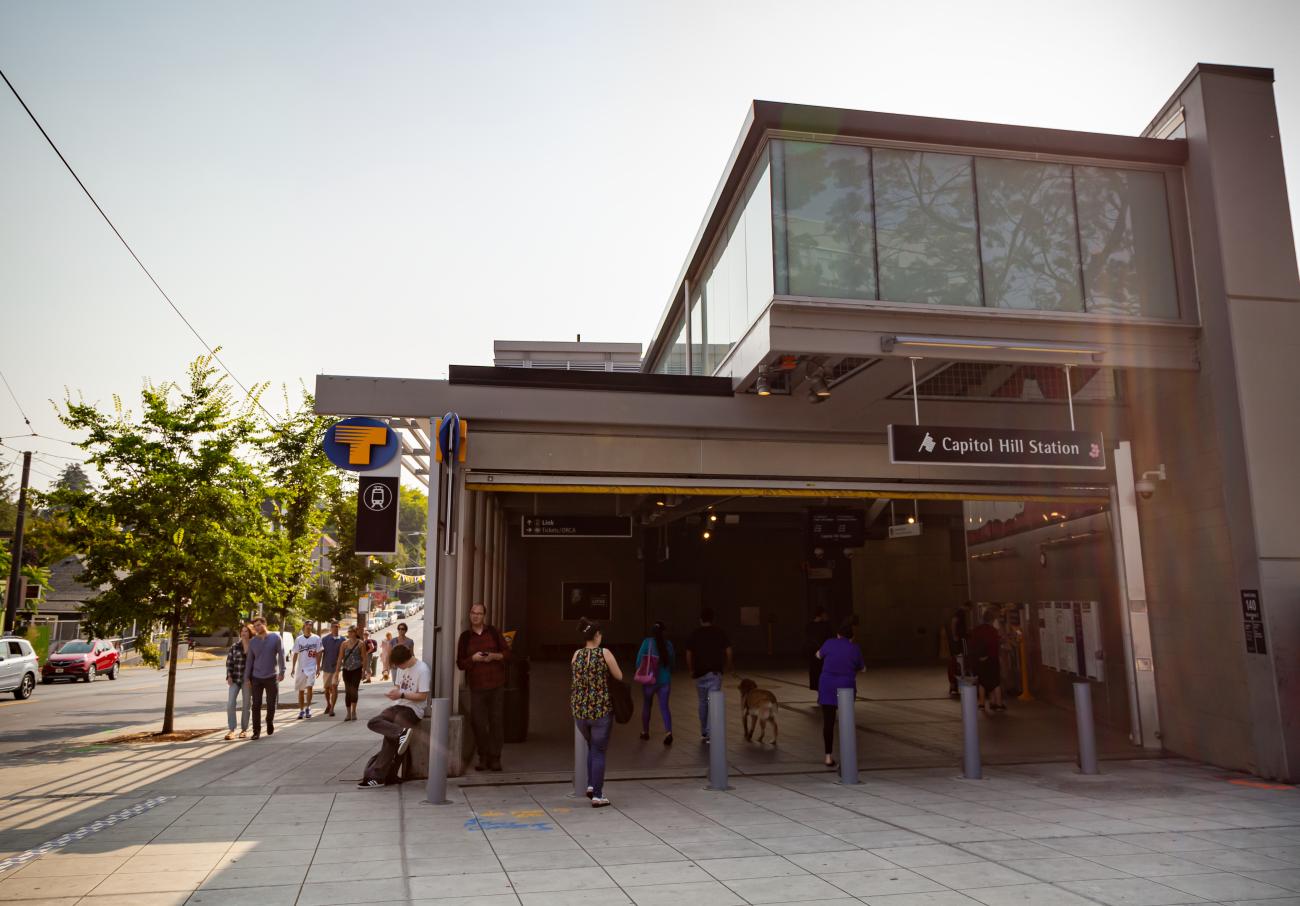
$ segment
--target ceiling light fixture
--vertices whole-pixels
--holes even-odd
[[[755,384],[756,394],[761,397],[767,397],[772,395],[770,385],[767,378],[766,373],[760,373],[757,378]]]
[[[1099,361],[1104,357],[1105,349],[1095,345],[1061,342],[1039,342],[1030,340],[980,337],[954,337],[915,335],[890,335],[881,337],[881,351],[892,354],[899,346],[907,350],[921,348],[984,350],[1000,350],[1017,352],[1038,353],[1082,358]]]
[[[810,394],[823,399],[830,397],[831,391],[825,380],[823,373],[819,371],[813,377],[810,384]]]

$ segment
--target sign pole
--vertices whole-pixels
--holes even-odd
[[[1072,431],[1076,430],[1074,407],[1073,408],[1071,373],[1072,365],[1066,363],[1063,367],[1065,375],[1065,379],[1067,394],[1067,399],[1069,408],[1070,430]]]

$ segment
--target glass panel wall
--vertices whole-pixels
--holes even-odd
[[[706,374],[704,349],[707,341],[707,333],[704,318],[703,292],[698,288],[693,291],[691,306],[691,335],[692,373],[699,375]]]
[[[670,374],[686,374],[686,348],[685,325],[683,320],[679,318],[671,332],[673,340],[669,343],[654,369],[655,373]]]
[[[1178,307],[1164,177],[1162,173],[1082,166],[1074,168],[1083,259],[1083,275],[1090,311],[1161,318],[1177,318]]]
[[[788,259],[784,275],[783,293],[792,295],[877,300],[870,150],[862,147],[802,142],[782,142],[784,173],[783,193]]]
[[[1180,317],[1164,173],[1086,166],[788,140],[772,141],[776,289],[784,295],[1066,312],[1088,312],[1172,319]]]
[[[765,153],[721,236],[702,280],[703,300],[699,338],[703,373],[711,374],[770,301],[774,292],[772,250],[771,188],[770,167]]]
[[[998,159],[979,159],[976,164],[980,222],[980,243],[986,304],[1003,308],[1082,312],[1084,308],[1071,166]]]
[[[873,152],[880,292],[884,300],[967,306],[982,305],[972,158],[959,155],[877,149]]]

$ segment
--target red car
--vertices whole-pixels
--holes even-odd
[[[42,684],[48,684],[57,679],[92,681],[100,674],[106,674],[110,680],[116,680],[119,673],[119,652],[111,642],[98,639],[89,641],[75,640],[66,642],[46,660],[42,668]]]

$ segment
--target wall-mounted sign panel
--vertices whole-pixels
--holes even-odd
[[[814,543],[830,546],[849,547],[861,547],[865,542],[865,520],[863,511],[851,509],[814,509],[809,512],[809,526],[812,539]]]
[[[562,621],[577,621],[585,618],[601,622],[609,622],[612,612],[612,585],[609,581],[598,582],[562,582]]]
[[[1246,644],[1247,653],[1267,654],[1264,626],[1259,591],[1244,588],[1241,593]]]
[[[911,523],[902,523],[888,526],[888,538],[893,539],[907,537],[917,537],[922,535],[923,530],[921,522],[915,522]]]
[[[356,554],[395,555],[398,549],[398,494],[399,478],[388,476],[374,476],[362,474],[359,479],[357,502],[356,535]]]
[[[630,516],[599,515],[539,516],[524,515],[521,522],[521,537],[528,539],[626,539],[632,537],[632,520]]]
[[[924,464],[1011,467],[1067,468],[1100,470],[1106,468],[1103,436],[1098,433],[1071,431],[930,426],[922,425],[888,425],[890,461],[896,464]]]

